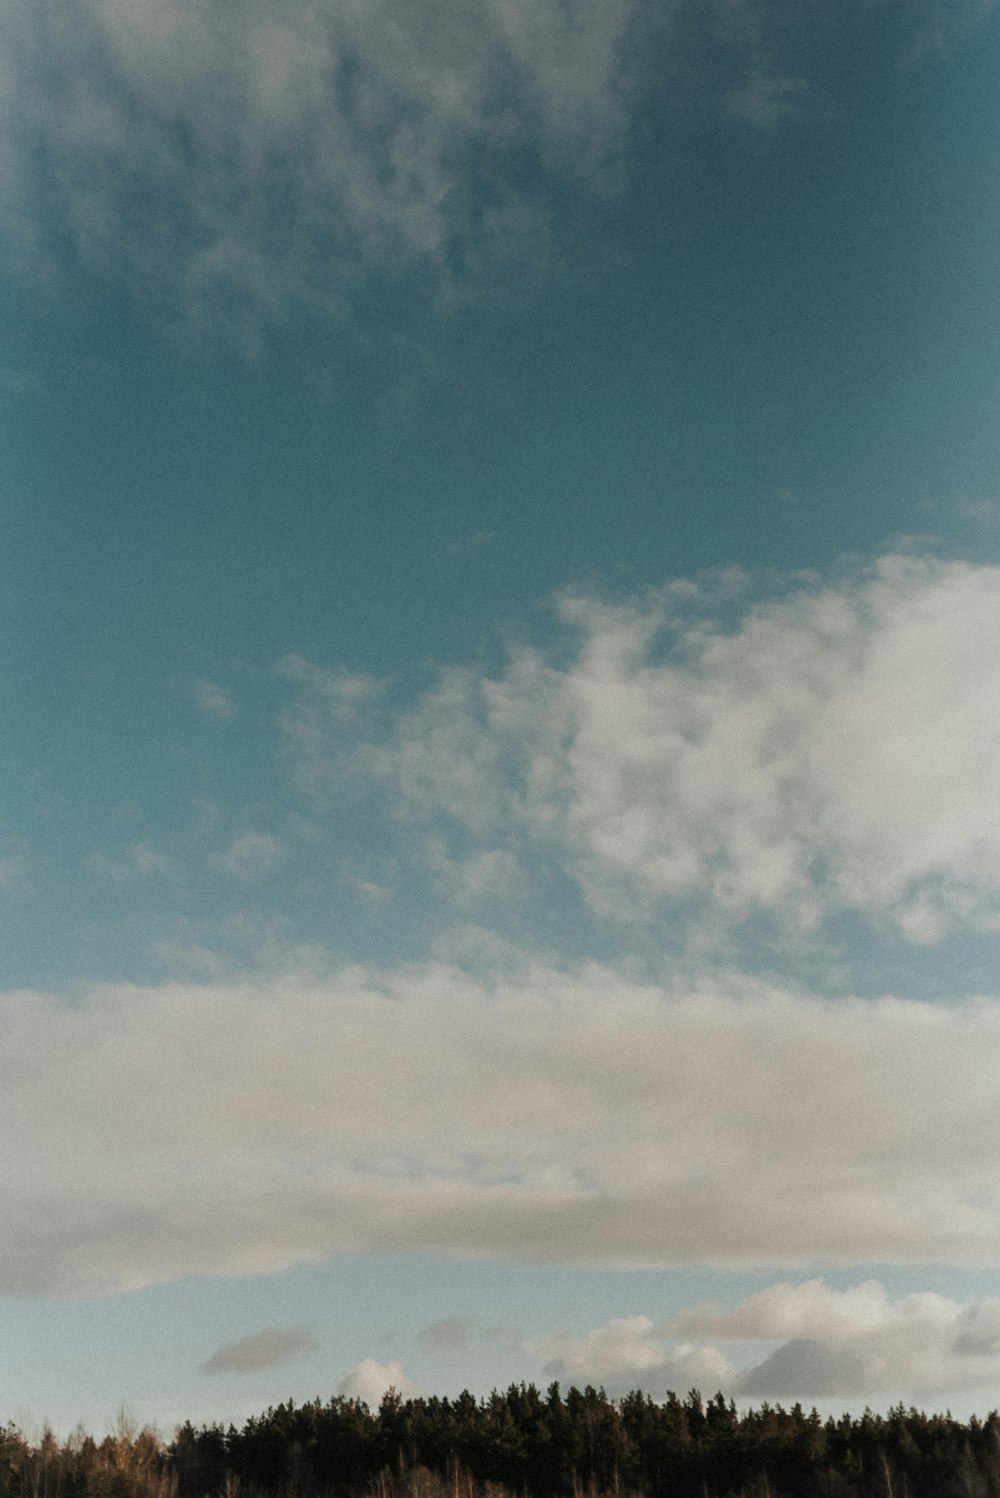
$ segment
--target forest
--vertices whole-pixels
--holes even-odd
[[[898,1405],[886,1412],[822,1419],[815,1410],[767,1404],[741,1412],[720,1393],[706,1402],[697,1390],[659,1402],[638,1391],[616,1400],[593,1388],[561,1390],[554,1382],[543,1395],[534,1385],[514,1385],[480,1400],[466,1391],[454,1399],[386,1394],[376,1412],[355,1398],[281,1404],[236,1425],[180,1425],[169,1440],[120,1413],[114,1429],[99,1442],[80,1428],[61,1443],[48,1428],[34,1439],[11,1423],[0,1429],[0,1498],[1000,1498],[1000,1413],[963,1421]]]

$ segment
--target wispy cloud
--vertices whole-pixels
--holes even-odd
[[[549,255],[557,183],[592,201],[620,183],[637,101],[663,89],[674,108],[686,97],[755,130],[772,129],[809,97],[795,64],[798,32],[787,7],[769,0],[734,6],[711,0],[580,0],[570,8],[554,0],[493,0],[473,8],[454,0],[404,5],[398,0],[288,0],[279,11],[260,0],[219,8],[178,0],[10,0],[0,26],[1,189],[8,260],[53,285],[70,270],[116,280],[184,318],[191,333],[222,333],[254,355],[268,325],[298,311],[314,318],[342,318],[369,277],[415,270],[447,300],[487,286],[512,266],[531,267]]]
[[[258,1332],[222,1346],[206,1361],[200,1365],[200,1371],[209,1375],[229,1373],[244,1374],[285,1366],[316,1350],[318,1343],[312,1336],[299,1329],[266,1328]]]
[[[247,832],[238,837],[219,858],[218,865],[220,870],[234,878],[244,881],[255,881],[271,874],[285,858],[287,851],[285,844],[268,832]]]
[[[206,716],[221,721],[227,721],[234,717],[237,710],[235,701],[231,694],[210,678],[196,675],[184,675],[176,678],[175,684],[178,690],[191,699]]]
[[[10,251],[55,261],[60,235],[82,266],[183,302],[194,323],[212,321],[214,302],[251,342],[259,323],[296,305],[315,314],[338,311],[365,261],[387,270],[416,261],[452,277],[471,241],[481,255],[507,219],[509,233],[518,233],[512,172],[482,167],[491,156],[505,163],[521,150],[584,181],[598,175],[625,130],[627,77],[622,58],[636,4],[587,1],[568,10],[554,0],[501,0],[472,10],[458,3],[407,6],[391,0],[345,5],[326,0],[293,0],[279,10],[255,0],[225,10],[177,0],[92,0],[72,9],[62,0],[14,0],[0,30],[4,156],[1,176]]]
[[[123,850],[114,856],[109,856],[99,849],[87,857],[85,865],[87,872],[111,883],[120,884],[153,876],[177,878],[181,870],[175,860],[155,850],[145,841],[140,841]]]

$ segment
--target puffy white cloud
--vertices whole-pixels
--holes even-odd
[[[1000,1373],[1000,1300],[960,1302],[936,1293],[911,1294],[891,1302],[882,1284],[871,1280],[846,1291],[834,1291],[818,1279],[798,1284],[777,1284],[753,1296],[727,1314],[710,1307],[695,1308],[676,1319],[676,1329],[726,1339],[787,1340],[757,1366],[741,1374],[729,1387],[751,1397],[926,1395],[975,1389],[995,1383]]]
[[[385,1395],[391,1388],[404,1397],[410,1397],[418,1392],[416,1387],[405,1374],[401,1363],[396,1361],[381,1363],[373,1359],[366,1359],[349,1370],[338,1386],[337,1393],[342,1396],[361,1400],[376,1411]]]
[[[712,1305],[692,1307],[659,1327],[644,1315],[616,1319],[578,1338],[554,1337],[530,1349],[549,1359],[545,1371],[578,1382],[602,1383],[612,1395],[640,1387],[656,1395],[692,1387],[755,1399],[914,1397],[963,1393],[994,1385],[1000,1377],[1000,1300],[960,1302],[936,1293],[915,1293],[892,1302],[880,1282],[868,1281],[841,1292],[819,1280],[771,1285],[728,1312]],[[781,1343],[754,1367],[738,1369],[727,1353],[711,1342],[676,1338],[710,1338],[728,1343]]]
[[[610,1265],[793,1265],[811,1261],[996,1263],[1000,1258],[1000,1200],[993,1143],[1000,1090],[994,1059],[1000,1040],[1000,1003],[822,1002],[733,979],[675,990],[639,984],[594,964],[573,973],[526,963],[517,977],[482,979],[440,962],[383,972],[351,967],[324,977],[92,988],[72,1002],[33,993],[6,994],[0,1072],[1,1192],[0,1289],[71,1294],[141,1285],[189,1274],[269,1272],[338,1252],[435,1252]]]
[[[829,914],[851,910],[918,944],[932,944],[957,927],[1000,930],[1000,803],[995,784],[1000,747],[1000,568],[887,556],[876,567],[825,582],[815,577],[789,579],[779,598],[738,603],[739,577],[669,587],[614,606],[580,594],[559,600],[562,633],[550,651],[517,649],[498,678],[450,666],[412,707],[352,737],[307,694],[308,754],[292,740],[305,781],[321,790],[326,766],[373,774],[405,815],[434,824],[428,849],[441,849],[441,826],[449,822],[486,857],[550,858],[577,880],[597,913],[631,920],[695,902],[694,936],[702,940],[710,920],[732,924],[762,912],[787,932],[810,934]]]
[[[716,1389],[733,1381],[733,1369],[726,1355],[713,1347],[681,1343],[668,1348],[649,1317],[639,1315],[615,1319],[580,1338],[556,1337],[534,1345],[530,1350],[546,1358],[545,1373],[577,1383],[601,1384],[612,1397],[633,1389],[655,1387],[658,1393],[677,1386],[685,1389],[694,1386]]]
[[[546,1359],[545,1371],[561,1377],[566,1376],[582,1382],[616,1375],[625,1370],[640,1372],[661,1367],[664,1360],[663,1350],[654,1338],[654,1325],[647,1316],[638,1315],[615,1319],[603,1326],[592,1330],[582,1339],[558,1337],[536,1344],[532,1350]]]
[[[200,1365],[201,1371],[211,1375],[225,1373],[249,1373],[286,1365],[315,1350],[318,1344],[314,1338],[300,1329],[265,1328],[259,1332],[220,1347],[208,1360]]]
[[[672,1388],[728,1389],[734,1380],[734,1368],[725,1354],[713,1346],[682,1343],[672,1347],[648,1317],[639,1315],[615,1319],[579,1337],[553,1336],[527,1345],[528,1352],[545,1359],[543,1374],[578,1385],[596,1384],[612,1397],[620,1397],[638,1388],[659,1397]]]

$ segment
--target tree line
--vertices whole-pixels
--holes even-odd
[[[886,1412],[822,1419],[815,1410],[767,1404],[741,1412],[720,1393],[706,1403],[697,1390],[659,1402],[638,1391],[616,1400],[593,1388],[561,1390],[554,1382],[543,1395],[533,1384],[513,1385],[482,1400],[465,1391],[456,1398],[404,1398],[390,1389],[376,1412],[355,1398],[281,1404],[236,1426],[183,1424],[169,1441],[121,1415],[114,1430],[99,1442],[80,1428],[61,1444],[49,1429],[33,1440],[11,1423],[0,1430],[0,1498],[1000,1498],[1000,1413],[963,1422],[899,1405]]]

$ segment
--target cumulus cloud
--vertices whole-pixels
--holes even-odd
[[[872,1280],[846,1291],[834,1291],[817,1279],[800,1284],[777,1284],[749,1298],[729,1314],[698,1307],[678,1318],[678,1327],[727,1339],[788,1339],[757,1366],[742,1374],[734,1384],[737,1391],[755,1398],[906,1393],[917,1396],[971,1390],[995,1383],[1000,1371],[1000,1300],[960,1302],[935,1293],[911,1294],[892,1302],[881,1284]]]
[[[534,1345],[531,1350],[546,1358],[545,1373],[579,1383],[599,1383],[612,1397],[636,1388],[654,1386],[660,1391],[675,1387],[704,1387],[715,1389],[732,1382],[734,1372],[728,1358],[716,1348],[681,1343],[667,1349],[652,1321],[647,1316],[631,1316],[613,1320],[580,1338],[555,1337]]]
[[[755,1399],[911,1397],[965,1393],[995,1385],[1000,1373],[1000,1300],[957,1301],[935,1293],[909,1294],[893,1302],[879,1281],[867,1281],[843,1292],[832,1289],[820,1280],[770,1285],[729,1312],[712,1305],[692,1307],[659,1327],[644,1315],[616,1319],[578,1338],[554,1337],[530,1349],[548,1360],[545,1371],[558,1377],[603,1384],[613,1396],[638,1387],[658,1395],[692,1387]],[[707,1337],[730,1344],[772,1342],[780,1344],[755,1366],[738,1369],[729,1353],[701,1339]]]
[[[315,1350],[318,1344],[314,1338],[300,1329],[287,1329],[265,1328],[259,1332],[220,1347],[209,1359],[200,1365],[200,1370],[207,1374],[238,1373],[250,1373],[287,1365]]]
[[[361,1400],[373,1410],[377,1409],[388,1390],[393,1389],[403,1397],[411,1397],[417,1393],[417,1388],[405,1374],[401,1363],[396,1361],[381,1363],[372,1359],[366,1359],[349,1370],[338,1386],[337,1393],[344,1397]]]
[[[429,1252],[510,1256],[522,1261],[619,1265],[789,1265],[817,1262],[997,1263],[1000,1256],[1000,1200],[993,1145],[1000,1090],[994,1059],[1000,1042],[1000,1003],[823,1002],[725,976],[673,988],[640,984],[598,964],[570,972],[530,963],[514,977],[482,979],[442,962],[392,970],[345,968],[324,977],[92,988],[72,1003],[36,993],[7,993],[0,1067],[0,1131],[8,1145],[0,1162],[0,1290],[73,1294],[143,1285],[191,1274],[272,1272],[338,1252]]]
[[[301,779],[320,795],[341,785],[346,769],[372,776],[409,818],[433,824],[424,857],[442,866],[442,824],[460,833],[468,868],[473,840],[479,879],[522,872],[525,862],[545,857],[576,880],[596,913],[621,919],[660,918],[665,908],[694,910],[699,939],[711,919],[732,925],[763,913],[785,933],[811,934],[830,916],[849,910],[916,944],[932,944],[960,927],[1000,930],[1000,806],[994,783],[1000,749],[1000,568],[892,556],[834,579],[793,577],[769,600],[739,599],[740,575],[672,586],[613,604],[579,593],[558,599],[559,638],[551,649],[518,648],[498,677],[448,666],[410,708],[346,735],[313,692],[286,722]]]

